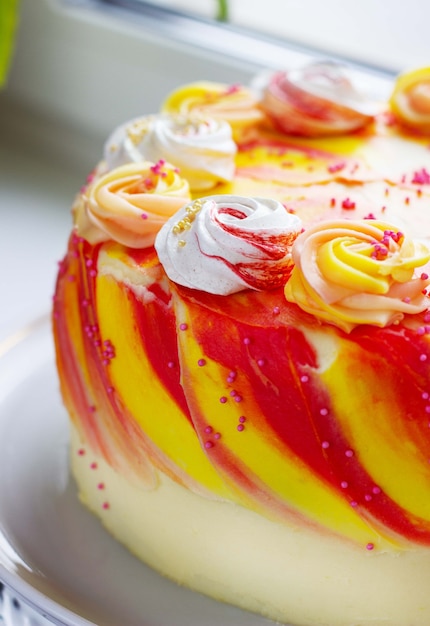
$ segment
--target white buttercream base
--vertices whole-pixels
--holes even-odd
[[[79,455],[78,450],[86,445],[72,432],[72,466],[82,502],[99,517],[109,532],[151,567],[179,583],[220,600],[264,615],[280,622],[305,626],[428,626],[430,622],[430,551],[425,549],[396,553],[368,552],[364,546],[354,546],[307,528],[290,527],[276,523],[234,504],[205,499],[191,492],[160,473],[157,489],[145,490],[131,484],[102,460],[91,455],[91,462],[97,462],[97,472],[91,469],[88,456]],[[103,508],[103,502],[109,502],[109,508]],[[96,487],[104,483],[104,490]]]

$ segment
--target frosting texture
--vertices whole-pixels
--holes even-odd
[[[417,129],[427,134],[430,134],[430,67],[425,67],[400,75],[397,79],[390,101],[391,107],[397,119],[409,127]]]
[[[113,240],[129,247],[140,248],[152,245],[159,229],[179,208],[189,200],[190,194],[188,182],[180,177],[173,166],[160,161],[155,164],[148,162],[134,163],[121,166],[98,178],[82,193],[75,205],[75,222],[78,234],[93,244],[109,240]]]
[[[259,106],[258,100],[251,90],[239,85],[230,86],[210,81],[202,81],[189,84],[179,88],[170,94],[164,102],[161,110],[166,113],[178,113],[185,116],[194,115],[224,120],[232,126],[234,139],[240,139],[244,131],[264,119],[264,115]]]
[[[262,107],[280,129],[287,133],[309,136],[335,135],[351,132],[367,124],[377,111],[374,104],[357,91],[349,78],[339,65],[332,63],[313,63],[302,68],[284,72],[277,72],[270,78],[263,95]]]
[[[118,128],[107,141],[105,148],[105,159],[109,169],[131,162],[149,161],[156,162],[162,159],[177,166],[182,177],[187,179],[192,190],[210,189],[220,181],[224,182],[232,180],[235,168],[234,159],[236,152],[236,145],[232,138],[231,128],[226,121],[219,119],[173,115],[160,115],[136,119]]]
[[[163,226],[156,239],[155,245],[160,261],[170,279],[178,284],[215,294],[226,295],[249,288],[259,290],[271,289],[284,284],[291,272],[291,245],[301,230],[301,221],[294,215],[289,214],[282,204],[274,200],[236,196],[214,195],[188,204]]]
[[[423,244],[412,241],[391,225],[371,220],[340,220],[315,225],[303,233],[295,242],[292,253],[295,266],[285,290],[286,299],[297,304],[304,310],[327,322],[336,325],[349,333],[358,324],[369,324],[382,327],[398,322],[407,314],[423,313],[430,305],[430,299],[422,292],[429,282],[427,274],[414,278],[414,271],[429,262],[430,252]]]

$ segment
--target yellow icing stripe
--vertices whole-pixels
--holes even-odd
[[[336,494],[329,486],[318,480],[312,472],[293,454],[286,454],[280,443],[265,426],[264,432],[256,429],[252,423],[252,414],[259,410],[258,406],[252,402],[252,390],[243,392],[244,402],[238,403],[231,400],[220,404],[220,396],[225,388],[228,372],[216,362],[204,356],[206,363],[205,367],[199,367],[198,362],[202,357],[201,348],[192,334],[192,320],[187,314],[186,306],[175,295],[175,306],[179,323],[187,324],[187,330],[179,334],[179,339],[181,366],[184,373],[184,385],[187,396],[197,404],[197,410],[207,421],[207,425],[222,435],[221,446],[226,446],[231,453],[231,459],[237,458],[268,487],[268,489],[294,509],[330,530],[343,536],[365,544],[370,541],[380,546],[383,541],[378,533],[369,527],[365,521],[360,518],[346,500]],[[237,425],[243,412],[248,416],[244,432],[238,432]],[[241,391],[245,387],[241,381]],[[254,501],[254,508],[259,508]]]
[[[201,447],[192,426],[169,395],[154,371],[142,346],[140,337],[133,322],[134,312],[125,289],[109,276],[98,275],[96,289],[98,317],[101,336],[104,340],[110,340],[115,348],[115,357],[109,365],[109,374],[113,385],[121,400],[151,440],[176,464],[198,482],[221,496],[228,497],[229,493],[221,479],[210,464]]]
[[[430,521],[430,476],[428,460],[423,457],[415,442],[419,440],[420,435],[416,432],[411,437],[411,429],[420,427],[405,419],[404,415],[396,415],[396,407],[402,406],[401,398],[397,398],[396,372],[390,372],[387,363],[380,357],[364,355],[359,347],[340,340],[338,357],[320,377],[329,390],[331,401],[342,429],[346,434],[359,461],[375,482],[390,498],[407,511]],[[384,370],[384,386],[380,385],[380,373]]]

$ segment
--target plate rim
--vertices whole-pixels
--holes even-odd
[[[1,545],[7,545],[14,549],[0,527],[0,556],[3,560],[0,564],[0,580],[10,592],[14,594],[20,602],[26,605],[40,616],[49,619],[59,626],[98,626],[95,622],[90,621],[76,613],[34,586],[16,573],[7,567],[3,562],[9,558]],[[49,334],[52,315],[48,312],[37,317],[0,341],[0,368],[4,363],[5,359],[9,358],[22,344],[38,334]],[[0,405],[4,402],[0,399]]]

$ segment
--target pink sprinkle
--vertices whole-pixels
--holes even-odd
[[[233,84],[229,86],[228,86],[224,92],[225,95],[232,95],[238,92],[241,88],[239,84]]]
[[[141,218],[145,220],[148,219],[148,215],[147,214],[143,212],[142,214],[141,212]]]
[[[96,462],[92,462],[90,465],[90,468],[93,469],[97,469],[97,464]]]
[[[105,488],[105,484],[103,483],[99,483],[97,486],[98,489],[100,490],[104,490]]]
[[[213,432],[213,428],[210,426],[206,426],[204,430],[205,433],[209,434]]]
[[[262,367],[263,365],[264,367],[265,361],[264,359],[261,359],[257,360],[257,362],[258,366]]]
[[[214,434],[214,439],[219,440],[221,438],[221,434],[218,432]]]
[[[369,543],[366,545],[366,549],[370,551],[374,549],[374,545],[373,543]]]
[[[280,313],[280,308],[279,306],[275,306],[273,309],[273,314],[275,315],[279,315]]]
[[[206,441],[204,445],[204,446],[206,449],[210,449],[210,448],[214,447],[214,446],[213,442],[209,441]]]
[[[346,210],[350,210],[355,209],[356,205],[355,202],[352,201],[348,198],[346,198],[346,199],[342,201],[342,208]]]
[[[202,358],[203,359],[199,359],[197,363],[199,367],[200,366],[201,367],[206,365],[206,360]]]
[[[348,482],[346,481],[342,481],[340,484],[341,488],[344,489],[348,488]]]
[[[422,273],[420,276],[421,280],[427,280],[429,277],[430,276],[426,273]]]
[[[102,505],[102,507],[105,511],[106,510],[110,508],[110,504],[108,502],[104,502]]]
[[[246,422],[246,417],[244,416],[240,416],[239,418],[239,422],[242,423]]]
[[[94,412],[96,411],[96,407],[93,405],[89,406],[88,408],[90,412]]]
[[[309,377],[307,375],[303,375],[300,379],[302,383],[305,383],[309,381]]]
[[[414,184],[420,184],[418,185],[426,184],[430,184],[430,175],[425,168],[422,168],[422,169],[414,173],[414,175],[411,182]]]
[[[91,267],[93,264],[93,260],[91,259],[87,259],[85,263],[86,267]]]
[[[323,408],[320,410],[320,414],[323,416],[327,416],[328,414],[328,410],[327,408]]]
[[[168,368],[172,369],[173,368],[175,367],[175,363],[173,361],[169,361],[167,364]]]
[[[223,404],[227,402],[227,397],[223,396],[221,398],[220,396],[219,402]]]
[[[427,359],[427,355],[425,354],[421,354],[419,358],[419,359],[421,362],[425,362]]]
[[[245,427],[244,424],[241,423],[237,425],[237,429],[240,433],[241,432],[243,431]]]
[[[330,445],[328,441],[323,441],[321,444],[322,448],[324,449],[328,449]]]
[[[345,451],[345,455],[350,458],[354,456],[354,454],[353,450],[349,449]]]
[[[365,501],[370,502],[372,499],[372,495],[368,494],[364,494],[366,495],[364,497]]]
[[[90,277],[95,277],[97,275],[97,271],[93,269],[91,269],[89,273]]]
[[[179,327],[181,331],[182,330],[183,331],[188,329],[188,325],[185,323],[181,323]]]
[[[238,403],[242,401],[243,399],[243,398],[240,394],[236,394],[234,397],[234,401]]]
[[[358,502],[356,501],[351,501],[350,504],[351,507],[356,508],[358,506]]]
[[[85,450],[82,448],[78,450],[78,455],[82,456],[85,455]]]
[[[112,386],[108,386],[110,387],[107,387],[107,392],[108,394],[112,394],[114,392],[114,388]]]
[[[329,173],[336,173],[340,171],[345,168],[346,164],[345,161],[341,161],[341,162],[334,164],[331,165],[327,168]]]
[[[381,488],[377,486],[374,486],[372,489],[372,493],[375,495],[379,495],[381,492]]]
[[[249,345],[251,343],[251,339],[247,337],[246,336],[243,340],[243,342],[245,345]]]
[[[428,392],[423,392],[422,395],[422,399],[426,400],[430,397]]]

